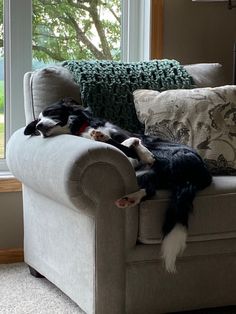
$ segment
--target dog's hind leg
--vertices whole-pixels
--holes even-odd
[[[175,261],[177,256],[182,253],[185,248],[186,244],[189,214],[193,211],[193,201],[197,191],[206,187],[211,183],[211,176],[201,158],[195,152],[185,148],[186,149],[176,152],[172,157],[172,187],[172,195],[169,207],[167,208],[162,229],[163,234],[162,253],[165,264],[167,270],[171,272],[175,272]]]
[[[188,221],[189,215],[193,208],[192,203],[195,196],[196,190],[195,186],[188,182],[181,185],[174,188],[172,192],[172,196],[170,204],[166,211],[164,221],[162,228],[163,235],[162,250],[162,257],[164,261],[166,270],[172,273],[176,271],[175,263],[177,256],[181,254],[184,250],[186,246],[187,233],[188,225]]]
[[[126,195],[119,199],[115,201],[116,206],[119,208],[123,208],[132,207],[140,203],[141,199],[146,196],[146,192],[145,189],[140,189],[139,191],[129,194]]]
[[[156,190],[155,182],[156,178],[156,176],[155,172],[151,169],[145,169],[147,170],[142,170],[136,171],[137,181],[140,188],[138,191],[124,196],[116,201],[115,202],[116,206],[120,208],[123,208],[132,207],[140,203],[143,198],[146,197],[151,197],[155,194]]]

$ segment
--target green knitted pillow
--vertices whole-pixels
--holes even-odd
[[[75,80],[80,86],[82,99],[84,106],[90,106],[95,115],[110,121],[129,131],[136,132],[143,130],[137,118],[133,101],[133,91],[137,89],[149,89],[161,91],[170,89],[189,88],[193,88],[193,81],[185,69],[176,60],[156,60],[141,62],[126,63],[122,62],[112,61],[65,61],[62,65],[71,71]]]

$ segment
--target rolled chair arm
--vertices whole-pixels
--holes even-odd
[[[47,138],[43,138],[39,136],[25,136],[22,128],[15,132],[10,139],[7,146],[7,163],[9,168],[13,175],[25,185],[38,192],[46,196],[74,209],[86,210],[88,215],[95,215],[96,205],[106,202],[113,202],[118,198],[128,193],[138,190],[135,173],[127,157],[120,151],[116,148],[110,145],[70,135],[63,135]]]

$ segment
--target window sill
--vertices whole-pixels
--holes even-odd
[[[21,182],[14,178],[12,175],[8,174],[0,174],[0,193],[17,192],[21,192],[22,190],[22,186]]]

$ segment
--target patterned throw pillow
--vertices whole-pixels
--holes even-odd
[[[134,91],[134,101],[138,118],[141,122],[145,124],[145,133],[151,135],[155,135],[161,138],[186,144],[196,149],[205,161],[213,175],[236,175],[236,86],[232,85],[225,86],[210,88],[200,88],[188,90],[172,90],[161,92],[150,90],[138,90]]]

